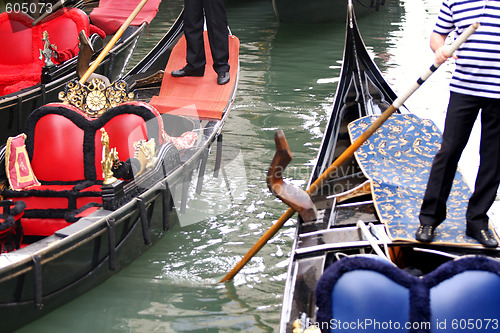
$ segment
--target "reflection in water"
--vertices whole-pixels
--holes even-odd
[[[316,25],[279,24],[275,17],[269,0],[238,1],[230,0],[228,4],[228,17],[232,32],[241,39],[240,77],[237,96],[224,131],[223,164],[225,168],[217,179],[207,178],[202,194],[191,207],[203,213],[203,217],[190,211],[191,217],[173,228],[162,240],[126,269],[80,298],[26,327],[21,332],[217,332],[274,332],[278,326],[289,253],[293,241],[295,219],[291,219],[229,284],[222,285],[217,283],[241,258],[287,208],[270,194],[265,183],[266,172],[274,153],[274,131],[279,128],[284,130],[294,157],[284,176],[303,188],[308,179],[331,107],[340,72],[345,32],[345,22]],[[439,3],[431,0],[393,0],[379,12],[358,20],[359,28],[367,46],[396,92],[404,91],[433,61],[428,42]],[[446,108],[448,87],[446,81],[452,68],[449,64],[442,68],[406,103],[409,109],[421,116],[432,118],[439,124]],[[141,41],[133,61],[137,62],[167,30],[182,8],[183,0],[163,0],[158,15],[149,28],[149,35]],[[207,169],[207,177],[212,175],[213,155]],[[197,196],[192,188],[190,195]]]

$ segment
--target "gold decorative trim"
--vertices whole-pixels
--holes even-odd
[[[68,103],[80,109],[92,118],[96,118],[100,116],[105,112],[110,109],[117,106],[123,102],[133,100],[134,94],[128,91],[127,83],[122,80],[115,81],[107,87],[104,81],[98,78],[94,78],[86,85],[82,85],[78,80],[73,80],[67,83],[65,90],[59,93],[59,99],[64,102]]]
[[[0,183],[0,193],[4,193],[3,192],[4,190],[8,188],[9,185],[7,179],[3,180],[1,180]],[[0,201],[3,201],[5,198],[0,194]]]

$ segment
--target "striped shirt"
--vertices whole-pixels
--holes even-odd
[[[460,48],[456,53],[458,57],[455,70],[450,85],[450,91],[470,95],[500,99],[500,0],[444,0],[433,32],[446,35],[455,30],[458,34],[462,33],[467,27],[476,22],[480,22],[480,27]]]

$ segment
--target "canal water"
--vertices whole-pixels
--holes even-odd
[[[270,194],[265,183],[265,174],[274,153],[274,134],[277,129],[284,129],[294,158],[286,173],[287,180],[304,188],[316,156],[333,101],[341,66],[346,22],[310,25],[280,24],[274,16],[271,0],[229,0],[227,8],[231,30],[240,40],[240,74],[237,97],[223,132],[223,168],[216,179],[208,171],[202,195],[191,194],[194,200],[189,206],[188,213],[180,218],[181,224],[175,227],[157,244],[131,265],[92,291],[18,331],[24,333],[87,332],[275,332],[278,326],[289,255],[293,240],[296,220],[292,218],[231,282],[224,284],[217,283],[241,258],[287,208]],[[396,92],[404,92],[434,60],[427,42],[437,14],[440,0],[391,0],[380,12],[358,19],[360,31],[371,54]],[[407,101],[406,106],[419,116],[433,119],[442,129],[448,96],[448,80],[454,65],[447,63]],[[182,8],[182,0],[163,0],[159,13],[140,43],[131,63],[137,63],[169,28]],[[478,161],[474,139],[467,153],[467,162],[460,165],[472,185]]]

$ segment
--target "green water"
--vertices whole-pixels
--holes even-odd
[[[92,291],[20,330],[19,332],[51,332],[275,332],[278,326],[289,253],[293,241],[295,219],[290,219],[278,233],[229,284],[217,283],[240,259],[287,208],[270,194],[265,183],[265,174],[274,153],[274,131],[279,128],[284,130],[294,157],[286,174],[288,180],[299,186],[305,186],[320,144],[324,127],[330,113],[341,65],[345,30],[345,22],[316,25],[279,24],[274,16],[271,0],[228,0],[228,17],[232,32],[240,38],[240,76],[237,96],[224,131],[224,169],[216,180],[207,175],[203,194],[191,204],[188,216],[181,218],[183,225],[173,228],[161,241],[131,265]],[[403,92],[434,61],[427,42],[441,1],[429,0],[393,0],[379,12],[358,20],[359,27],[367,46],[396,92]],[[453,66],[445,64],[405,105],[420,116],[429,117],[442,127],[448,94],[447,81]],[[144,55],[168,29],[182,8],[182,0],[164,0],[157,16],[139,46],[134,62]],[[474,169],[476,157],[474,153],[464,168]]]

